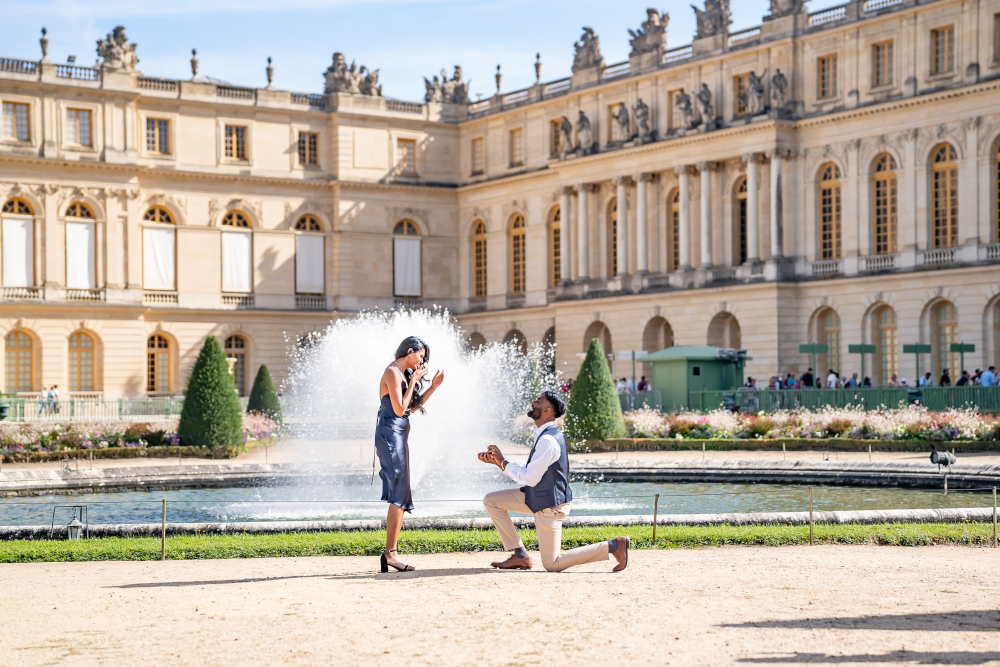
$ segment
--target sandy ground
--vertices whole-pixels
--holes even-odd
[[[10,564],[0,566],[4,627],[0,637],[0,666],[81,665],[517,665],[581,664],[594,665],[864,664],[868,663],[1000,665],[1000,583],[997,578],[1000,553],[993,549],[952,547],[905,548],[825,546],[820,547],[740,548],[634,552],[626,572],[611,574],[611,562],[591,564],[562,573],[493,571],[486,567],[496,553],[408,556],[417,573],[376,575],[376,558],[327,558],[99,563]]]
[[[315,460],[331,462],[371,464],[372,446],[367,440],[342,443],[322,443],[293,441],[244,454],[232,460],[216,460],[197,458],[165,458],[97,459],[93,461],[93,468],[109,468],[175,465],[184,466],[227,463],[243,464],[270,463],[303,463]],[[709,460],[732,461],[782,461],[782,451],[737,451],[656,451],[616,452],[572,454],[570,460],[669,461],[694,461]],[[869,461],[869,452],[790,451],[784,454],[787,461],[820,461],[827,458],[832,461]],[[905,452],[872,452],[871,460],[877,462],[929,462],[929,453]],[[958,452],[959,464],[982,465],[1000,465],[1000,451]],[[67,464],[60,462],[3,463],[3,471],[10,471],[31,469],[42,470],[60,469]],[[515,460],[527,457],[528,448],[506,445],[502,449]],[[90,460],[70,461],[71,468],[90,469]]]

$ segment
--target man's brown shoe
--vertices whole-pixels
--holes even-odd
[[[498,569],[520,569],[529,570],[533,566],[530,557],[521,558],[514,555],[511,555],[508,559],[491,563],[491,566]]]
[[[613,572],[619,572],[623,570],[627,567],[628,561],[629,537],[625,536],[619,536],[617,539],[617,548],[612,554],[619,564],[613,568]]]

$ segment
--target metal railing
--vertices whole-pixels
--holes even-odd
[[[665,65],[671,65],[689,59],[693,57],[693,45],[687,45],[667,50],[664,54],[663,63]]]
[[[611,79],[629,75],[631,72],[630,61],[624,61],[624,62],[611,65],[604,68],[602,75],[602,79]]]
[[[141,89],[153,90],[176,93],[179,89],[179,82],[175,80],[162,79],[147,77],[139,77],[137,86]]]
[[[8,406],[7,422],[54,422],[110,420],[134,420],[167,419],[179,417],[184,401],[184,396],[172,396],[133,398],[80,397],[74,396],[55,401],[42,400],[34,396],[17,395],[19,396],[2,396],[0,402]],[[240,397],[241,410],[245,411],[250,397]]]
[[[814,27],[842,20],[846,18],[846,13],[848,5],[844,4],[815,12],[809,14],[809,27]]]
[[[57,78],[63,78],[87,81],[97,81],[99,77],[99,72],[96,68],[88,67],[81,67],[69,65],[56,65],[55,69]]]
[[[424,105],[421,103],[387,99],[386,102],[387,106],[387,110],[406,113],[422,114],[424,111]]]
[[[658,389],[645,392],[635,392],[619,394],[619,399],[622,410],[626,412],[647,407],[659,410],[662,409],[662,402],[661,393]]]
[[[33,61],[28,61],[16,59],[0,58],[0,72],[6,72],[32,75],[36,73],[37,69],[37,63]]]
[[[760,41],[761,33],[761,26],[752,28],[733,33],[729,36],[728,45],[730,49],[756,44]]]
[[[742,389],[726,391],[710,391],[690,392],[688,404],[690,409],[706,412],[724,407],[726,394],[733,397],[742,412],[771,412],[779,410],[857,407],[872,411],[881,407],[896,408],[901,404],[918,403],[933,411],[973,407],[983,412],[1000,413],[1000,386],[984,387],[977,386],[910,388],[886,387],[822,389]]]

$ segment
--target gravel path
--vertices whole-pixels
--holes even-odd
[[[0,639],[0,666],[45,665],[434,665],[595,665],[862,664],[866,663],[1000,665],[1000,551],[982,548],[942,547],[912,548],[821,546],[776,548],[730,548],[635,552],[625,573],[611,574],[612,562],[593,564],[561,573],[492,571],[486,567],[496,553],[403,556],[420,569],[416,573],[378,575],[374,558],[328,558],[150,562],[17,564],[0,566],[4,624]]]

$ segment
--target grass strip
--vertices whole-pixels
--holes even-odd
[[[210,535],[177,536],[167,539],[167,558],[171,560],[327,556],[377,556],[384,546],[385,532],[353,532]],[[562,547],[567,549],[623,535],[631,536],[633,548],[644,549],[690,548],[733,545],[776,546],[809,544],[808,526],[773,525],[660,526],[653,544],[651,526],[566,528],[563,532]],[[992,523],[962,522],[958,523],[920,523],[815,525],[815,541],[820,544],[867,544],[897,546],[924,546],[942,544],[992,546]],[[24,540],[0,542],[0,563],[159,560],[161,541],[157,538],[103,538],[77,541]],[[495,530],[403,530],[400,539],[400,552],[406,554],[494,551],[504,550]],[[538,548],[534,529],[521,529],[520,534],[529,551]]]

